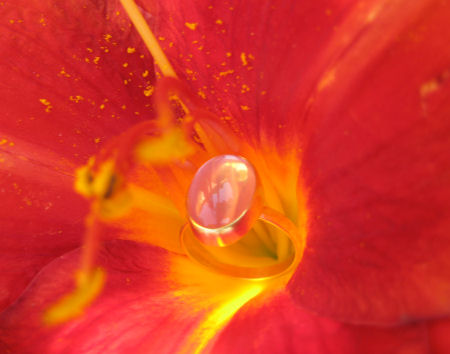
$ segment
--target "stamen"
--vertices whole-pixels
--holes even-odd
[[[169,161],[180,160],[194,153],[194,148],[186,139],[181,129],[175,128],[163,135],[160,139],[148,140],[141,143],[136,149],[136,156],[138,160],[158,164],[166,163]]]
[[[84,310],[89,306],[102,290],[105,279],[105,273],[101,268],[97,268],[89,274],[85,274],[79,271],[76,275],[76,282],[77,286],[72,293],[67,294],[45,312],[43,320],[45,324],[50,326],[57,325],[78,317],[83,314]]]
[[[95,257],[98,249],[100,240],[99,239],[100,224],[97,218],[98,218],[96,209],[97,209],[98,202],[94,202],[91,213],[87,216],[86,221],[86,230],[84,238],[81,265],[80,277],[84,275],[87,279],[87,275],[91,273],[93,268],[94,264]],[[81,284],[84,282],[80,280]]]
[[[133,23],[136,29],[140,35],[161,71],[164,76],[172,77],[177,78],[176,74],[171,65],[169,61],[162,50],[156,38],[145,20],[138,7],[133,0],[120,0],[120,1],[128,15],[130,19]]]
[[[63,297],[46,311],[43,319],[45,324],[50,325],[57,325],[80,316],[84,311],[96,298],[103,288],[105,280],[105,272],[100,268],[94,268],[94,262],[98,247],[99,241],[99,223],[95,215],[95,204],[93,210],[86,220],[86,231],[82,256],[81,269],[75,274],[76,286],[72,292]]]

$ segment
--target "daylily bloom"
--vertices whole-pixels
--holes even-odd
[[[151,352],[278,353],[423,353],[448,351],[450,299],[450,85],[450,5],[444,1],[264,1],[138,1],[145,26],[118,1],[87,1],[16,0],[0,2],[1,92],[0,160],[1,232],[0,351],[14,353],[147,353]],[[259,174],[266,204],[295,226],[295,239],[260,225],[232,247],[204,246],[211,256],[239,267],[250,265],[256,270],[294,258],[278,275],[253,279],[197,263],[180,242],[180,231],[187,222],[186,191],[200,166],[210,158],[225,154],[245,156]],[[155,35],[160,47],[148,42],[147,23]]]

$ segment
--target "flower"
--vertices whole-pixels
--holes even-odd
[[[3,21],[1,67],[6,79],[0,87],[2,100],[2,197],[6,217],[2,222],[4,282],[2,300],[6,309],[1,318],[3,349],[15,352],[138,352],[196,350],[259,352],[423,352],[445,348],[444,335],[450,302],[449,265],[448,121],[449,59],[449,9],[443,1],[302,2],[225,2],[218,4],[185,1],[141,2],[141,8],[180,78],[218,118],[219,131],[232,130],[240,143],[255,148],[257,169],[264,165],[285,213],[307,231],[305,254],[286,287],[233,278],[203,269],[181,255],[177,234],[182,223],[183,193],[195,171],[171,166],[134,172],[132,181],[150,191],[166,191],[174,205],[145,203],[145,208],[108,225],[105,244],[96,262],[106,270],[107,278],[104,289],[80,318],[54,328],[44,328],[41,322],[41,313],[73,288],[73,275],[78,268],[81,253],[79,236],[89,207],[71,190],[72,170],[98,152],[98,146],[137,123],[156,116],[149,99],[157,81],[149,54],[117,2],[66,1],[1,2]]]

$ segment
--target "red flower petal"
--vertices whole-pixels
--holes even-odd
[[[109,243],[101,254],[99,262],[107,271],[107,284],[101,296],[89,309],[84,317],[59,328],[42,328],[42,312],[65,292],[69,291],[73,285],[73,274],[79,265],[80,251],[72,252],[56,260],[44,268],[18,303],[8,309],[0,320],[4,331],[0,336],[8,349],[14,352],[27,352],[31,350],[48,353],[58,353],[62,352],[73,353],[85,352],[90,348],[99,351],[117,351],[121,352],[138,347],[149,333],[155,332],[150,338],[156,342],[161,341],[169,346],[178,344],[168,342],[168,338],[161,338],[161,333],[156,336],[157,331],[175,333],[176,326],[166,326],[172,320],[176,323],[178,319],[170,305],[171,299],[168,295],[169,289],[163,288],[162,283],[166,278],[168,265],[166,252],[149,246],[145,246],[126,241],[114,241]]]
[[[440,320],[434,322],[429,325],[429,333],[430,349],[432,353],[439,354],[445,354],[450,352],[450,339],[448,334],[450,333],[450,319],[444,319]]]
[[[73,170],[98,149],[99,144],[134,123],[153,116],[148,95],[154,80],[152,62],[140,39],[128,25],[128,18],[121,12],[117,14],[118,4],[112,5],[106,2],[74,1],[57,2],[36,0],[7,2],[0,3],[2,26],[0,40],[0,73],[3,79],[0,89],[0,157],[1,243],[0,267],[4,269],[0,282],[0,308],[12,302],[41,267],[55,257],[78,245],[83,231],[82,222],[86,209],[80,198],[73,193]]]
[[[65,325],[54,328],[42,328],[42,311],[73,286],[72,276],[78,266],[80,251],[72,252],[56,260],[44,268],[18,302],[7,310],[0,318],[0,340],[8,350],[15,352],[72,353],[97,352],[170,353],[177,352],[181,349],[191,352],[211,335],[216,333],[213,328],[203,326],[209,315],[229,300],[228,295],[235,279],[231,281],[195,267],[185,257],[172,255],[162,249],[129,241],[116,241],[107,242],[99,258],[99,264],[106,270],[107,278],[104,291],[86,311],[85,315]],[[222,316],[231,316],[239,305],[225,307],[231,313],[223,313]]]
[[[364,30],[330,66],[328,73],[333,79],[314,96],[304,127],[304,148],[302,171],[308,195],[309,220],[308,245],[301,265],[290,284],[290,290],[296,300],[320,313],[359,323],[402,322],[450,313],[450,190],[447,185],[450,178],[450,121],[448,117],[450,110],[450,48],[444,44],[450,41],[450,7],[438,2],[430,2],[407,8],[401,2],[384,6],[370,18]]]
[[[67,1],[62,4],[48,1],[19,1],[2,4],[3,35],[0,40],[3,49],[0,61],[0,71],[6,79],[0,87],[0,102],[2,106],[1,125],[2,133],[60,152],[64,157],[82,163],[97,149],[98,143],[118,134],[129,126],[152,116],[152,110],[149,99],[154,78],[152,61],[140,38],[129,25],[128,18],[119,5],[101,1],[95,4],[89,1]]]
[[[249,138],[258,139],[266,143],[265,138],[270,137],[270,145],[292,149],[293,140],[299,133],[291,128],[299,120],[298,106],[303,107],[323,70],[324,62],[320,55],[342,18],[348,11],[349,1],[301,1],[293,2],[229,1],[212,4],[208,1],[191,1],[169,0],[146,6],[147,1],[141,1],[150,13],[155,14],[155,28],[161,44],[182,80],[187,80],[193,90],[205,99],[206,105],[224,120],[229,121]]]
[[[55,257],[79,245],[83,231],[83,219],[87,209],[86,204],[73,192],[71,171],[74,167],[64,161],[55,153],[15,140],[15,155],[1,149],[0,178],[1,184],[0,193],[2,213],[0,219],[1,229],[0,268],[3,269],[0,279],[0,310],[16,299],[28,283],[40,268]]]
[[[425,353],[428,349],[428,339],[425,325],[413,325],[395,328],[384,328],[346,325],[329,319],[319,317],[301,308],[284,293],[273,298],[261,307],[257,299],[249,303],[240,310],[219,337],[211,352],[216,353],[313,353],[317,354],[324,353],[344,354],[375,353]]]

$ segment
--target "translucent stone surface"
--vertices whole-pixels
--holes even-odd
[[[211,159],[204,164],[197,172],[193,180],[189,189],[187,203],[188,212],[192,220],[199,225],[208,228],[214,229],[226,226],[234,222],[250,208],[255,191],[257,182],[255,172],[251,164],[245,159],[241,157],[232,155],[222,155]]]

